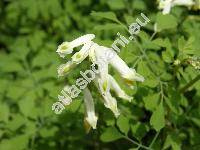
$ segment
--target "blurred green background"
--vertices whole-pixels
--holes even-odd
[[[149,0],[0,0],[0,7],[0,150],[42,150],[46,149],[50,150],[109,149],[129,150],[140,149],[171,149],[200,150],[200,93],[199,70],[190,62],[192,58],[200,56],[200,49],[199,45],[200,39],[200,12],[196,10],[189,10],[185,7],[179,7],[173,8],[171,15],[163,16],[157,8],[157,1]],[[89,65],[87,61],[76,68],[65,78],[57,79],[57,66],[68,61],[70,56],[65,60],[60,58],[56,52],[57,46],[64,41],[70,41],[82,35],[89,33],[95,34],[97,43],[108,47],[116,38],[117,31],[128,37],[129,35],[124,27],[134,22],[142,11],[150,18],[151,22],[142,29],[138,37],[139,44],[131,43],[126,47],[122,49],[120,55],[131,67],[135,67],[137,71],[145,77],[145,82],[137,84],[133,90],[125,86],[116,72],[111,69],[111,73],[119,82],[126,92],[133,96],[134,100],[130,103],[118,99],[121,116],[117,119],[101,102],[97,91],[92,91],[99,120],[96,130],[92,130],[87,134],[84,128],[84,108],[81,96],[74,100],[72,104],[66,108],[61,115],[56,115],[51,109],[52,104],[58,100],[57,96],[65,85],[72,85],[80,75],[78,71],[87,69]],[[154,23],[158,24],[159,31],[149,40],[154,31]],[[145,55],[141,52],[141,48],[145,51]],[[199,59],[194,62],[198,66]],[[176,64],[177,60],[181,63]]]

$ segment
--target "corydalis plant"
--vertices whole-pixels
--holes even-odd
[[[130,102],[132,97],[126,94],[124,90],[120,87],[116,80],[109,74],[108,67],[110,65],[116,69],[124,80],[130,85],[134,81],[139,81],[143,82],[144,78],[140,75],[136,73],[136,72],[133,68],[129,68],[125,62],[119,57],[113,49],[98,45],[98,44],[91,41],[95,38],[95,34],[87,34],[76,39],[71,42],[65,42],[60,45],[57,50],[58,54],[63,58],[67,55],[72,53],[75,47],[83,45],[81,49],[77,52],[73,54],[72,59],[65,64],[60,65],[58,69],[58,76],[63,76],[68,74],[71,69],[75,67],[79,64],[88,56],[91,63],[97,65],[98,69],[94,72],[96,73],[93,81],[96,86],[101,94],[104,105],[112,111],[117,118],[120,114],[120,111],[118,110],[117,103],[116,99],[111,95],[111,90],[115,92],[117,96],[121,98]],[[97,117],[95,113],[95,109],[93,99],[89,89],[87,87],[83,90],[84,96],[84,102],[86,111],[86,115],[85,120],[89,126],[95,129],[97,122]]]

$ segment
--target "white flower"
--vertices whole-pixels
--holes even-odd
[[[190,6],[194,5],[194,4],[193,0],[160,0],[159,5],[159,9],[160,9],[164,10],[162,12],[163,14],[167,14],[170,13],[171,8],[177,5],[186,6],[190,7]]]
[[[67,54],[71,54],[72,53],[74,48],[84,44],[90,41],[95,38],[95,35],[93,34],[87,34],[85,35],[80,37],[70,42],[64,42],[60,45],[58,47],[57,51],[61,58],[62,57],[64,58]]]
[[[96,129],[97,119],[98,119],[96,115],[95,116],[95,111],[93,99],[91,94],[89,90],[87,89],[89,88],[86,88],[83,90],[84,94],[84,102],[86,110],[86,117],[85,119],[90,126],[94,129]]]

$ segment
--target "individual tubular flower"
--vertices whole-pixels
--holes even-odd
[[[167,14],[170,13],[171,8],[175,6],[186,6],[190,7],[195,4],[193,0],[160,0],[159,3],[159,9],[160,9],[164,10],[162,12],[163,14]]]
[[[84,44],[84,45],[79,52],[76,52],[72,57],[72,62],[76,63],[77,64],[81,63],[89,54],[89,50],[92,44],[92,43],[90,40],[89,42]]]
[[[117,103],[116,99],[113,97],[112,96],[109,91],[108,93],[105,94],[107,95],[103,95],[104,103],[105,107],[109,108],[114,114],[116,118],[117,117],[120,115],[120,111],[118,110]]]
[[[60,55],[60,57],[64,58],[67,54],[71,54],[72,53],[74,48],[89,42],[90,41],[95,38],[95,35],[93,34],[87,34],[85,35],[80,37],[70,42],[63,42],[60,46],[59,44],[58,48],[56,52]]]
[[[102,97],[103,97],[102,101],[103,99],[104,106],[112,111],[116,118],[117,117],[120,115],[120,111],[118,110],[117,103],[116,99],[113,97],[112,96],[110,92],[110,88],[107,92],[105,92],[100,89],[104,88],[102,86],[104,85],[100,84],[99,83],[100,79],[99,76],[97,76],[94,81],[94,82],[96,86],[99,90]]]
[[[58,77],[63,76],[68,74],[71,69],[75,67],[76,63],[75,65],[72,61],[70,61],[65,64],[60,65],[58,68]]]
[[[91,94],[89,90],[87,89],[89,88],[85,88],[83,91],[84,95],[84,101],[86,112],[86,117],[85,119],[90,126],[94,129],[96,129],[97,119],[98,119],[96,115],[95,114],[95,109],[93,99]]]
[[[129,68],[125,62],[116,54],[117,55],[114,55],[112,59],[109,60],[109,63],[120,73],[121,77],[125,79],[125,81],[129,84],[135,81],[139,81],[142,82],[144,81],[144,77],[137,73],[136,73],[135,69],[131,68]]]
[[[130,103],[132,99],[132,97],[128,96],[121,88],[115,79],[110,75],[109,76],[109,83],[110,81],[111,90],[113,90],[117,95],[117,96],[121,98],[129,101]]]

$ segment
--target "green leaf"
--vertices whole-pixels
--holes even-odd
[[[106,23],[108,24],[101,25],[97,25],[93,28],[96,30],[119,30],[124,28],[122,25],[114,23]]]
[[[153,113],[150,119],[150,123],[156,131],[160,131],[165,125],[165,118],[164,111],[163,102],[161,102],[157,108]]]
[[[172,15],[168,14],[164,15],[160,13],[158,13],[157,16],[156,21],[158,29],[158,30],[162,31],[160,30],[175,28],[177,26],[177,22],[176,18]]]
[[[169,51],[163,51],[162,53],[162,57],[165,62],[170,63],[173,61],[173,58]]]
[[[0,103],[0,121],[8,122],[6,121],[8,121],[9,113],[9,108],[6,104]]]
[[[5,73],[10,72],[18,72],[23,70],[23,69],[22,65],[16,60],[12,58],[14,57],[11,55],[7,55],[3,53],[1,53],[0,56],[1,63],[0,64],[0,70],[3,72],[7,72]]]
[[[144,85],[146,85],[151,88],[155,88],[159,83],[160,82],[156,79],[151,77],[147,77],[149,78],[145,78],[147,79],[145,80]]]
[[[195,40],[194,37],[191,37],[186,41],[183,36],[180,38],[179,37],[178,44],[179,54],[179,58],[182,57],[183,57],[183,59],[188,57],[187,54],[195,54],[196,52],[196,48],[195,50],[194,44]]]
[[[181,99],[181,96],[177,93],[178,92],[174,90],[172,91],[168,91],[169,95],[170,95],[169,98],[166,98],[166,101],[165,101],[169,107],[174,113],[178,115],[180,112],[179,108],[179,104]]]
[[[138,73],[147,78],[147,77],[151,75],[151,71],[148,66],[146,62],[144,61],[140,61],[139,65],[138,63],[137,71]],[[145,80],[145,82],[146,82],[146,81]]]
[[[168,134],[164,144],[163,149],[166,149],[170,147],[171,146],[173,150],[181,150],[181,142],[179,136],[178,137],[177,133],[170,133],[169,136]]]
[[[117,18],[115,14],[112,12],[97,12],[93,11],[91,14],[92,16],[106,19],[119,23],[121,22],[117,19]]]
[[[55,135],[55,134],[58,130],[58,128],[56,127],[52,127],[51,129],[43,128],[39,131],[40,135],[44,138],[51,137]]]
[[[145,107],[147,110],[154,111],[156,107],[157,106],[158,106],[159,99],[160,95],[157,93],[153,94],[150,94],[146,97],[145,97],[143,101],[144,101],[145,105]]]
[[[124,18],[126,22],[126,23],[130,25],[131,24],[134,22],[135,22],[136,18],[135,18],[131,15],[126,14],[125,16],[124,14]]]
[[[28,96],[24,97],[24,99],[20,100],[18,104],[21,112],[26,116],[34,117],[33,116],[33,110],[35,106],[34,105],[34,99],[30,97],[26,97]]]
[[[126,136],[129,130],[129,119],[121,115],[117,120],[117,126],[119,127],[120,131],[126,134]]]
[[[109,142],[114,141],[118,139],[123,138],[123,136],[119,133],[115,127],[108,127],[110,128],[106,128],[104,132],[101,134],[100,139],[104,142]]]
[[[19,150],[23,150],[28,148],[28,140],[29,140],[27,136],[28,135],[17,135],[17,136],[10,139],[8,139],[2,140],[1,144],[0,145],[0,149],[3,150],[11,150],[15,149]]]
[[[45,51],[41,51],[36,57],[35,56],[32,62],[32,65],[35,67],[39,66],[39,67],[47,65],[53,63],[57,63],[59,62],[57,58],[58,58],[56,53],[47,51],[43,50]]]
[[[16,82],[14,83],[12,84],[14,85],[10,85],[8,88],[7,96],[10,98],[13,98],[11,99],[16,100],[25,94],[26,91],[27,93],[27,89],[23,87],[20,87],[19,85],[15,85],[15,83],[18,84]]]
[[[134,136],[135,137],[139,140],[141,140],[149,130],[148,126],[142,123],[138,122],[132,125],[131,126],[131,130]]]
[[[25,118],[21,117],[23,116],[21,115],[17,113],[17,114],[12,116],[12,120],[9,120],[8,124],[7,122],[7,128],[8,128],[13,131],[17,130],[19,128],[23,125],[24,125],[25,121]]]
[[[112,10],[118,10],[126,8],[125,7],[124,1],[122,0],[116,0],[118,1],[114,0],[108,0],[107,2],[109,6]]]
[[[146,3],[144,1],[138,0],[134,0],[132,3],[132,8],[136,9],[142,11],[140,10],[145,10],[146,8]]]

